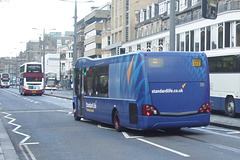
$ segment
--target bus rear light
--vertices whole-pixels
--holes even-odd
[[[142,110],[142,114],[145,116],[155,116],[160,115],[158,111],[154,106],[148,105],[143,105]]]
[[[200,108],[198,112],[201,113],[210,113],[210,103],[206,103],[204,104],[200,107]]]

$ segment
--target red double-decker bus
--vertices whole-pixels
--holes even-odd
[[[42,64],[37,62],[29,62],[20,66],[20,80],[19,93],[22,95],[42,95],[44,92],[44,75],[42,67]]]
[[[10,74],[8,73],[0,73],[0,87],[3,88],[9,88],[10,86]]]

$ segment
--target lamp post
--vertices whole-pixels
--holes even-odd
[[[75,0],[75,7],[74,22],[74,39],[73,54],[73,67],[74,67],[77,60],[77,0]]]
[[[77,60],[77,3],[90,3],[95,1],[93,0],[88,0],[77,2],[77,0],[75,0],[75,5],[74,20],[74,37],[73,52],[73,65],[74,67]],[[70,2],[72,1],[64,0],[60,0],[63,1]]]
[[[176,18],[175,11],[175,0],[170,0],[170,51],[175,51],[175,16]]]

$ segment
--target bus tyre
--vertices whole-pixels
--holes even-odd
[[[114,113],[113,120],[113,124],[116,131],[121,132],[122,131],[122,127],[120,125],[120,121],[118,111],[115,111]]]
[[[235,108],[235,103],[233,97],[227,97],[225,109],[225,113],[230,117],[235,117],[236,111],[235,113],[236,106]]]
[[[77,111],[74,107],[73,112],[75,121],[80,121],[81,118],[77,115]]]

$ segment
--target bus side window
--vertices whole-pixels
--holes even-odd
[[[104,97],[108,97],[108,75],[102,75],[100,76],[99,87],[99,96]]]
[[[108,82],[109,78],[108,74],[109,66],[101,66],[100,68],[99,66],[98,78],[98,82],[97,86],[98,85],[97,89],[99,94],[98,96],[101,97],[108,97]]]
[[[93,97],[97,95],[98,94],[96,90],[96,72],[97,74],[96,69],[96,67],[89,67],[91,68],[87,68],[86,77],[85,76],[86,82],[86,95],[89,96],[93,96]]]

